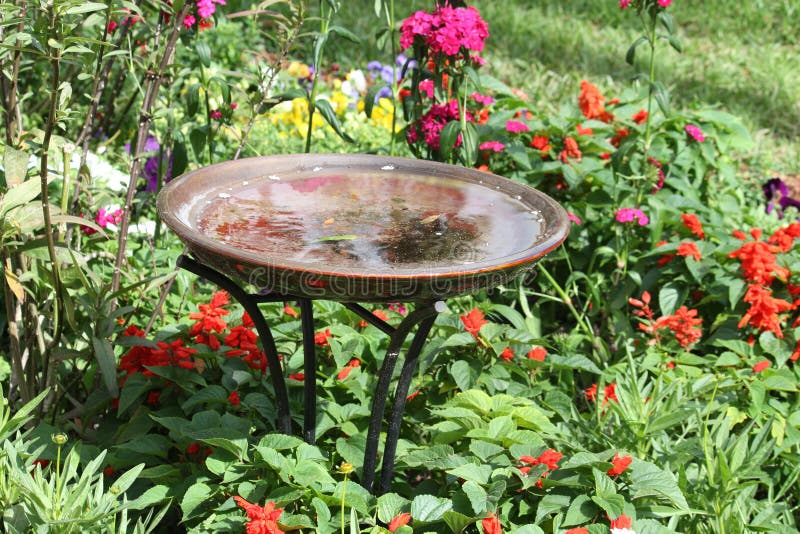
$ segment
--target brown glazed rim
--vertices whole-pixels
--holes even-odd
[[[293,271],[329,277],[364,278],[386,280],[421,280],[471,276],[508,270],[537,260],[559,246],[567,237],[571,226],[566,211],[552,198],[533,188],[490,173],[448,164],[408,158],[358,154],[291,154],[255,157],[219,163],[191,171],[169,182],[160,192],[157,199],[158,217],[191,248],[195,247],[230,260],[273,269]],[[440,265],[382,273],[374,269],[330,270],[315,268],[313,264],[288,261],[231,247],[209,237],[189,225],[177,215],[178,208],[183,206],[182,199],[207,192],[241,180],[252,180],[271,174],[302,171],[319,167],[345,173],[349,170],[387,172],[385,166],[392,166],[392,171],[453,179],[490,187],[500,186],[499,190],[508,195],[520,195],[522,201],[533,209],[540,210],[544,220],[544,235],[531,246],[517,253],[488,261],[478,262],[469,269],[443,269]]]

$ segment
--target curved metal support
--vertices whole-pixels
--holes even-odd
[[[291,434],[292,423],[290,413],[287,389],[275,342],[268,325],[258,305],[257,299],[248,294],[237,284],[217,271],[204,265],[185,255],[180,255],[177,261],[178,267],[185,269],[214,283],[231,294],[233,298],[240,302],[253,321],[262,343],[263,348],[266,355],[277,403],[277,422],[278,430],[285,434]],[[313,343],[313,331],[311,337]]]
[[[434,316],[441,309],[440,302],[425,304],[407,315],[390,336],[389,345],[379,373],[379,378],[374,392],[369,428],[368,428],[361,485],[371,493],[375,477],[375,470],[377,463],[378,444],[383,416],[391,380],[396,362],[403,344],[413,327]],[[419,341],[420,348],[427,333]],[[393,448],[397,447],[395,442]]]
[[[301,312],[301,325],[303,341],[304,365],[304,395],[303,436],[305,441],[310,444],[315,444],[316,410],[316,350],[314,336],[313,302],[308,299],[298,299]]]
[[[403,365],[396,388],[385,442],[380,484],[377,495],[385,494],[390,488],[393,476],[396,450],[399,437],[401,422],[411,382],[416,369],[421,351],[436,318],[434,315],[425,318],[420,324],[414,336]]]

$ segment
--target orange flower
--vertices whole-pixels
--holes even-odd
[[[682,242],[677,248],[677,254],[684,257],[693,257],[698,262],[701,258],[701,253],[693,242]]]
[[[611,145],[616,146],[618,149],[623,139],[629,135],[629,130],[623,127],[616,130],[617,135],[613,137],[610,141]]]
[[[689,229],[692,233],[701,239],[705,239],[705,234],[701,223],[696,215],[692,214],[687,214],[685,213],[681,215],[684,226]]]
[[[537,361],[544,361],[547,353],[545,349],[540,346],[536,346],[531,349],[528,353],[528,358]]]
[[[576,128],[577,132],[577,135],[582,136],[589,136],[593,135],[593,130],[590,128],[585,128],[580,124],[578,124]]]
[[[361,363],[358,359],[352,359],[337,375],[338,380],[343,380],[349,376],[350,372],[354,369],[360,367]]]
[[[275,508],[275,503],[272,501],[267,502],[263,508],[255,504],[250,503],[239,496],[234,496],[235,502],[244,509],[250,521],[246,525],[246,534],[282,534],[283,530],[278,526],[277,521],[283,512],[283,508]]]
[[[624,472],[630,465],[632,461],[632,457],[628,455],[620,457],[619,452],[617,452],[611,462],[614,466],[606,472],[610,476],[617,476]]]
[[[616,518],[617,519],[610,520],[610,528],[615,529],[629,529],[632,525],[632,519],[624,514],[623,514]]]
[[[777,277],[783,280],[787,279],[790,273],[789,270],[776,264],[777,259],[775,252],[781,250],[776,247],[761,241],[747,241],[738,249],[728,254],[728,258],[737,258],[741,261],[744,278],[749,281],[758,284],[769,285]]]
[[[372,312],[373,315],[379,319],[384,321],[388,321],[390,319],[389,318],[383,310],[377,309]]]
[[[470,333],[478,340],[478,334],[482,326],[488,323],[483,313],[477,308],[474,308],[465,315],[459,316],[464,326],[466,331]]]
[[[564,141],[564,150],[559,154],[559,158],[563,163],[567,163],[568,158],[572,158],[580,162],[582,154],[575,139],[571,137],[567,137]]]
[[[586,528],[582,527],[577,527],[566,530],[564,534],[589,534],[589,532]]]
[[[326,329],[325,331],[319,332],[315,334],[314,338],[315,344],[321,346],[325,346],[329,345],[328,338],[331,338],[332,336],[330,329]]]
[[[294,318],[298,317],[298,312],[292,307],[288,304],[286,304],[283,309],[283,313],[290,316]]]
[[[800,238],[800,223],[796,222],[784,228],[777,230],[768,240],[769,243],[775,245],[780,251],[785,253],[790,251],[794,245],[794,239]]]
[[[499,356],[501,359],[507,362],[511,362],[514,358],[514,354],[513,350],[509,347],[506,347],[501,353]]]
[[[395,532],[399,528],[404,525],[408,524],[411,519],[411,514],[407,512],[403,512],[398,515],[391,520],[387,529],[391,532]]]
[[[545,136],[534,136],[531,141],[530,146],[540,151],[540,155],[543,157],[547,155],[551,149],[549,142],[549,138]]]
[[[579,105],[584,116],[588,119],[599,119],[604,116],[605,111],[604,104],[605,99],[595,85],[583,79],[580,86],[581,90],[579,98]]]
[[[771,363],[770,361],[765,359],[760,361],[753,365],[752,369],[754,373],[759,373],[770,367]]]
[[[642,109],[632,116],[632,119],[635,123],[640,124],[644,123],[647,120],[648,114],[647,110]]]
[[[676,339],[682,347],[686,347],[698,341],[702,336],[702,319],[697,317],[698,312],[696,309],[690,310],[685,306],[681,306],[673,315],[664,316],[655,321],[654,326],[656,329],[667,328],[675,334]]]
[[[488,517],[484,518],[481,523],[483,528],[484,534],[502,534],[502,527],[499,520],[494,513],[490,512]]]
[[[739,329],[746,325],[750,325],[765,331],[772,331],[778,337],[782,339],[783,335],[780,325],[781,319],[778,314],[793,309],[792,304],[784,300],[773,298],[770,290],[758,284],[750,284],[743,300],[751,305],[749,309],[738,324]]]

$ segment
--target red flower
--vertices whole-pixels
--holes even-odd
[[[702,319],[697,317],[698,310],[690,310],[685,306],[681,306],[673,315],[665,316],[658,319],[653,325],[654,329],[667,328],[675,334],[676,339],[682,347],[686,347],[698,341],[702,336]]]
[[[800,223],[796,222],[778,230],[768,239],[768,242],[776,246],[780,251],[785,253],[790,251],[794,245],[794,239],[800,238]]]
[[[239,406],[240,404],[240,400],[238,390],[234,390],[236,391],[231,392],[228,398],[229,403],[234,406]]]
[[[592,385],[585,389],[584,393],[586,398],[589,402],[593,402],[596,401],[597,391],[597,384],[592,384]]]
[[[546,136],[534,136],[531,141],[530,147],[534,148],[540,151],[540,155],[544,158],[551,149],[551,147],[549,144],[549,138]]]
[[[632,519],[624,514],[623,514],[615,519],[610,521],[610,528],[629,529],[632,525]]]
[[[316,345],[323,346],[329,346],[328,338],[331,338],[332,336],[330,329],[326,329],[325,331],[319,332],[315,334],[314,340]]]
[[[620,145],[623,139],[629,135],[629,130],[626,128],[620,128],[616,130],[616,135],[610,140],[610,144],[618,148]]]
[[[189,314],[190,319],[197,321],[192,327],[190,331],[190,335],[195,336],[201,332],[207,333],[216,332],[222,332],[227,328],[227,324],[221,317],[228,315],[228,311],[221,307],[229,303],[228,294],[224,291],[218,291],[213,295],[209,304],[203,304],[198,306],[200,311]]]
[[[267,502],[263,508],[255,504],[250,503],[238,495],[233,498],[239,506],[244,509],[250,521],[246,525],[246,534],[282,534],[283,530],[278,526],[277,521],[283,512],[283,508],[275,508],[275,503],[272,501]]]
[[[389,318],[383,310],[377,309],[372,312],[372,314],[376,317],[384,321],[388,321],[390,319]]]
[[[528,353],[528,358],[537,361],[544,361],[547,353],[543,347],[539,346],[534,346]]]
[[[678,255],[685,257],[692,257],[697,261],[701,260],[701,254],[696,245],[692,242],[682,242],[678,247],[676,251]]]
[[[249,328],[243,325],[239,325],[232,328],[229,334],[225,337],[224,342],[226,346],[248,350],[252,347],[256,347],[257,334]]]
[[[484,534],[502,534],[502,528],[499,520],[494,513],[489,512],[488,517],[484,518],[481,523],[483,528]]]
[[[36,459],[32,464],[32,468],[34,468],[38,465],[43,471],[50,463],[50,460],[44,459]]]
[[[294,318],[298,317],[298,312],[288,304],[286,304],[283,309],[283,313],[290,316]]]
[[[513,350],[509,347],[506,347],[501,353],[499,356],[501,359],[507,362],[511,362],[514,358],[514,354]]]
[[[576,131],[578,136],[589,136],[593,135],[593,130],[590,128],[585,128],[580,124],[579,123],[576,127]]]
[[[575,527],[577,528],[572,528],[566,531],[564,534],[589,534],[589,532],[586,528],[582,527]]]
[[[579,105],[584,116],[588,119],[598,119],[603,120],[608,118],[608,113],[605,111],[604,104],[605,99],[596,86],[585,80],[581,81],[581,92],[579,96]]]
[[[685,213],[681,215],[684,226],[690,230],[692,234],[696,235],[698,238],[703,239],[705,238],[705,234],[701,223],[696,215],[692,214],[687,214]]]
[[[293,380],[300,381],[304,381],[305,377],[305,373],[294,373],[296,374],[292,374],[288,375],[288,378]]]
[[[353,359],[338,373],[337,378],[340,380],[344,380],[350,373],[354,369],[360,367],[361,363],[358,359]]]
[[[640,124],[644,123],[647,120],[648,114],[647,110],[642,109],[632,116],[632,119],[635,123]]]
[[[615,392],[617,385],[616,383],[611,383],[606,385],[604,389],[604,397],[603,404],[605,404],[609,401],[618,402],[618,399]]]
[[[200,445],[198,442],[194,442],[187,446],[185,453],[189,455],[194,455],[200,452]]]
[[[770,290],[758,284],[750,284],[743,300],[751,305],[749,309],[738,324],[739,329],[748,324],[764,331],[772,331],[778,337],[782,339],[783,335],[780,324],[781,320],[778,314],[793,309],[792,304],[784,300],[773,298]]]
[[[115,471],[115,470],[113,466],[108,466],[103,470],[103,474],[106,476],[112,476]]]
[[[777,259],[774,253],[781,250],[777,247],[757,240],[746,242],[738,249],[728,254],[729,258],[737,258],[741,261],[744,278],[749,281],[760,284],[767,285],[771,284],[775,277],[786,280],[790,274],[789,270],[776,264]],[[760,236],[760,230],[754,234]]]
[[[408,524],[411,519],[411,514],[407,512],[403,512],[398,515],[391,520],[387,529],[391,532],[395,532],[400,527]]]
[[[632,461],[632,457],[628,455],[620,457],[618,452],[617,452],[611,462],[614,466],[606,472],[610,476],[617,476],[624,472],[630,465]]]
[[[754,365],[753,365],[752,369],[754,373],[759,373],[770,367],[771,363],[770,361],[765,359],[758,362]]]
[[[571,137],[566,137],[564,140],[564,150],[559,154],[559,158],[563,163],[567,163],[569,158],[579,161],[581,160],[582,154],[575,139]]]
[[[470,333],[478,340],[478,334],[482,326],[488,323],[483,313],[477,308],[474,308],[465,315],[459,316],[464,326],[466,331]]]
[[[146,403],[151,405],[155,405],[158,404],[160,395],[160,391],[155,390],[149,392],[147,398]]]

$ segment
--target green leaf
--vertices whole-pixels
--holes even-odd
[[[185,96],[186,106],[186,112],[189,117],[193,117],[197,112],[199,108],[199,95],[200,85],[196,83],[191,85],[187,88]]]
[[[341,26],[335,25],[329,28],[329,32],[330,32],[346,39],[354,43],[359,44],[361,43],[361,38],[359,37],[351,31]]]
[[[129,406],[151,388],[152,384],[150,380],[140,373],[136,373],[127,379],[124,386],[121,391],[117,411],[118,415],[124,413]]]
[[[652,84],[655,98],[658,105],[665,117],[669,117],[670,113],[669,92],[660,82],[656,82]]]
[[[689,509],[688,504],[678,485],[674,475],[649,462],[635,459],[630,468],[630,474],[632,494],[632,498],[635,499],[646,496],[656,496],[667,500],[673,505],[682,510]]]
[[[153,434],[149,433],[138,437],[118,446],[118,449],[145,455],[150,455],[162,458],[166,458],[172,443],[167,437],[160,434]]]
[[[468,463],[446,471],[447,473],[462,479],[480,484],[488,484],[492,471],[491,466],[482,464]]]
[[[479,138],[477,128],[473,122],[467,122],[462,131],[462,149],[465,165],[472,168],[476,163],[479,152]]]
[[[112,398],[117,398],[119,395],[119,391],[117,379],[117,369],[116,358],[110,342],[106,339],[102,339],[92,336],[92,343],[96,359],[100,368],[104,384],[109,393]]]
[[[202,161],[203,155],[207,140],[207,127],[194,127],[189,134],[191,144],[197,159]]]
[[[624,512],[625,500],[622,495],[614,494],[612,495],[598,496],[596,495],[591,497],[591,500],[607,513],[609,517],[617,517]]]
[[[600,369],[590,360],[586,356],[575,354],[567,356],[562,356],[554,354],[548,356],[546,362],[553,366],[556,369],[574,369],[583,370],[595,374],[601,374]]]
[[[171,179],[180,176],[185,170],[188,164],[188,155],[185,143],[182,141],[177,141],[173,144],[172,151],[172,157],[173,159],[171,171]]]
[[[200,505],[210,500],[212,493],[212,489],[204,483],[199,482],[192,485],[185,493],[180,505],[183,515],[183,519],[184,521],[192,517]]]
[[[683,48],[682,44],[678,38],[673,35],[668,35],[667,39],[669,43],[672,47],[675,50],[679,53],[683,53]]]
[[[674,20],[671,14],[668,10],[660,10],[657,17],[662,24],[666,31],[673,35],[675,30],[674,27]]]
[[[387,85],[381,85],[375,84],[368,89],[366,94],[364,98],[364,112],[368,118],[371,118],[375,102],[376,97],[378,92]]]
[[[228,451],[240,459],[246,458],[248,443],[245,438],[233,438],[211,437],[207,437],[205,438],[198,438],[199,440],[208,445]],[[197,434],[193,433],[194,437]]]
[[[678,307],[679,302],[682,300],[682,291],[675,284],[668,283],[661,288],[658,294],[659,306],[662,316],[672,315]]]
[[[3,216],[15,207],[27,204],[36,198],[39,194],[41,189],[39,180],[28,180],[9,188],[5,195],[0,200],[0,216]]]
[[[63,14],[69,15],[80,14],[104,10],[107,8],[106,4],[98,2],[82,2],[69,8]]]
[[[169,487],[165,485],[157,485],[147,490],[136,499],[127,504],[127,509],[138,510],[143,510],[151,507],[167,499],[170,491]]]
[[[327,41],[328,37],[328,33],[317,34],[314,45],[313,58],[313,65],[315,69],[319,69],[321,64],[321,60],[325,45]]]
[[[283,434],[268,434],[261,439],[258,446],[271,448],[277,450],[294,449],[303,443],[302,439],[296,437]]]
[[[463,391],[469,390],[472,385],[471,369],[468,362],[461,360],[455,360],[450,367],[450,374],[453,378],[457,386]]]
[[[461,489],[467,496],[470,501],[473,510],[476,515],[482,515],[487,509],[488,504],[486,491],[477,483],[471,480],[469,480],[463,484]]]
[[[377,503],[377,509],[378,519],[382,522],[387,524],[395,517],[407,509],[410,503],[409,500],[395,493],[387,493],[379,497]]]
[[[321,113],[323,117],[339,136],[341,138],[346,142],[355,144],[355,140],[344,132],[338,117],[331,106],[330,102],[324,99],[318,99],[315,104],[317,110]]]
[[[628,64],[633,65],[634,63],[636,49],[642,44],[648,40],[645,36],[640,36],[630,47],[627,52],[625,59]]]
[[[321,489],[327,485],[334,486],[336,482],[326,469],[316,462],[310,461],[304,461],[298,463],[291,475],[297,484]]]
[[[474,523],[476,519],[454,511],[453,510],[449,510],[443,514],[443,520],[453,533],[458,534],[462,533],[468,526]]]
[[[561,511],[569,506],[570,502],[570,496],[557,494],[546,494],[541,500],[537,509],[535,522],[540,523],[543,518],[551,514]]]
[[[442,518],[443,514],[452,508],[452,501],[445,498],[439,498],[432,495],[417,495],[411,503],[411,515],[416,521],[429,522],[436,521]]]
[[[508,416],[504,416],[495,418],[490,421],[487,432],[489,437],[494,439],[501,440],[509,434],[517,429],[517,426],[512,417]]]
[[[461,122],[454,120],[447,123],[442,129],[440,133],[440,153],[443,160],[445,161],[449,160],[450,155],[457,140],[458,136],[461,131]]]
[[[3,165],[5,173],[5,184],[3,184],[3,188],[17,185],[24,182],[27,174],[29,157],[25,151],[15,149],[8,145],[4,147],[3,161]]]
[[[575,526],[582,525],[588,522],[597,515],[598,509],[589,496],[585,495],[578,495],[571,503],[568,509],[563,522],[563,526]]]
[[[187,413],[195,406],[207,403],[216,403],[227,404],[228,393],[222,386],[216,385],[211,385],[200,390],[189,398],[181,405],[181,409]]]

